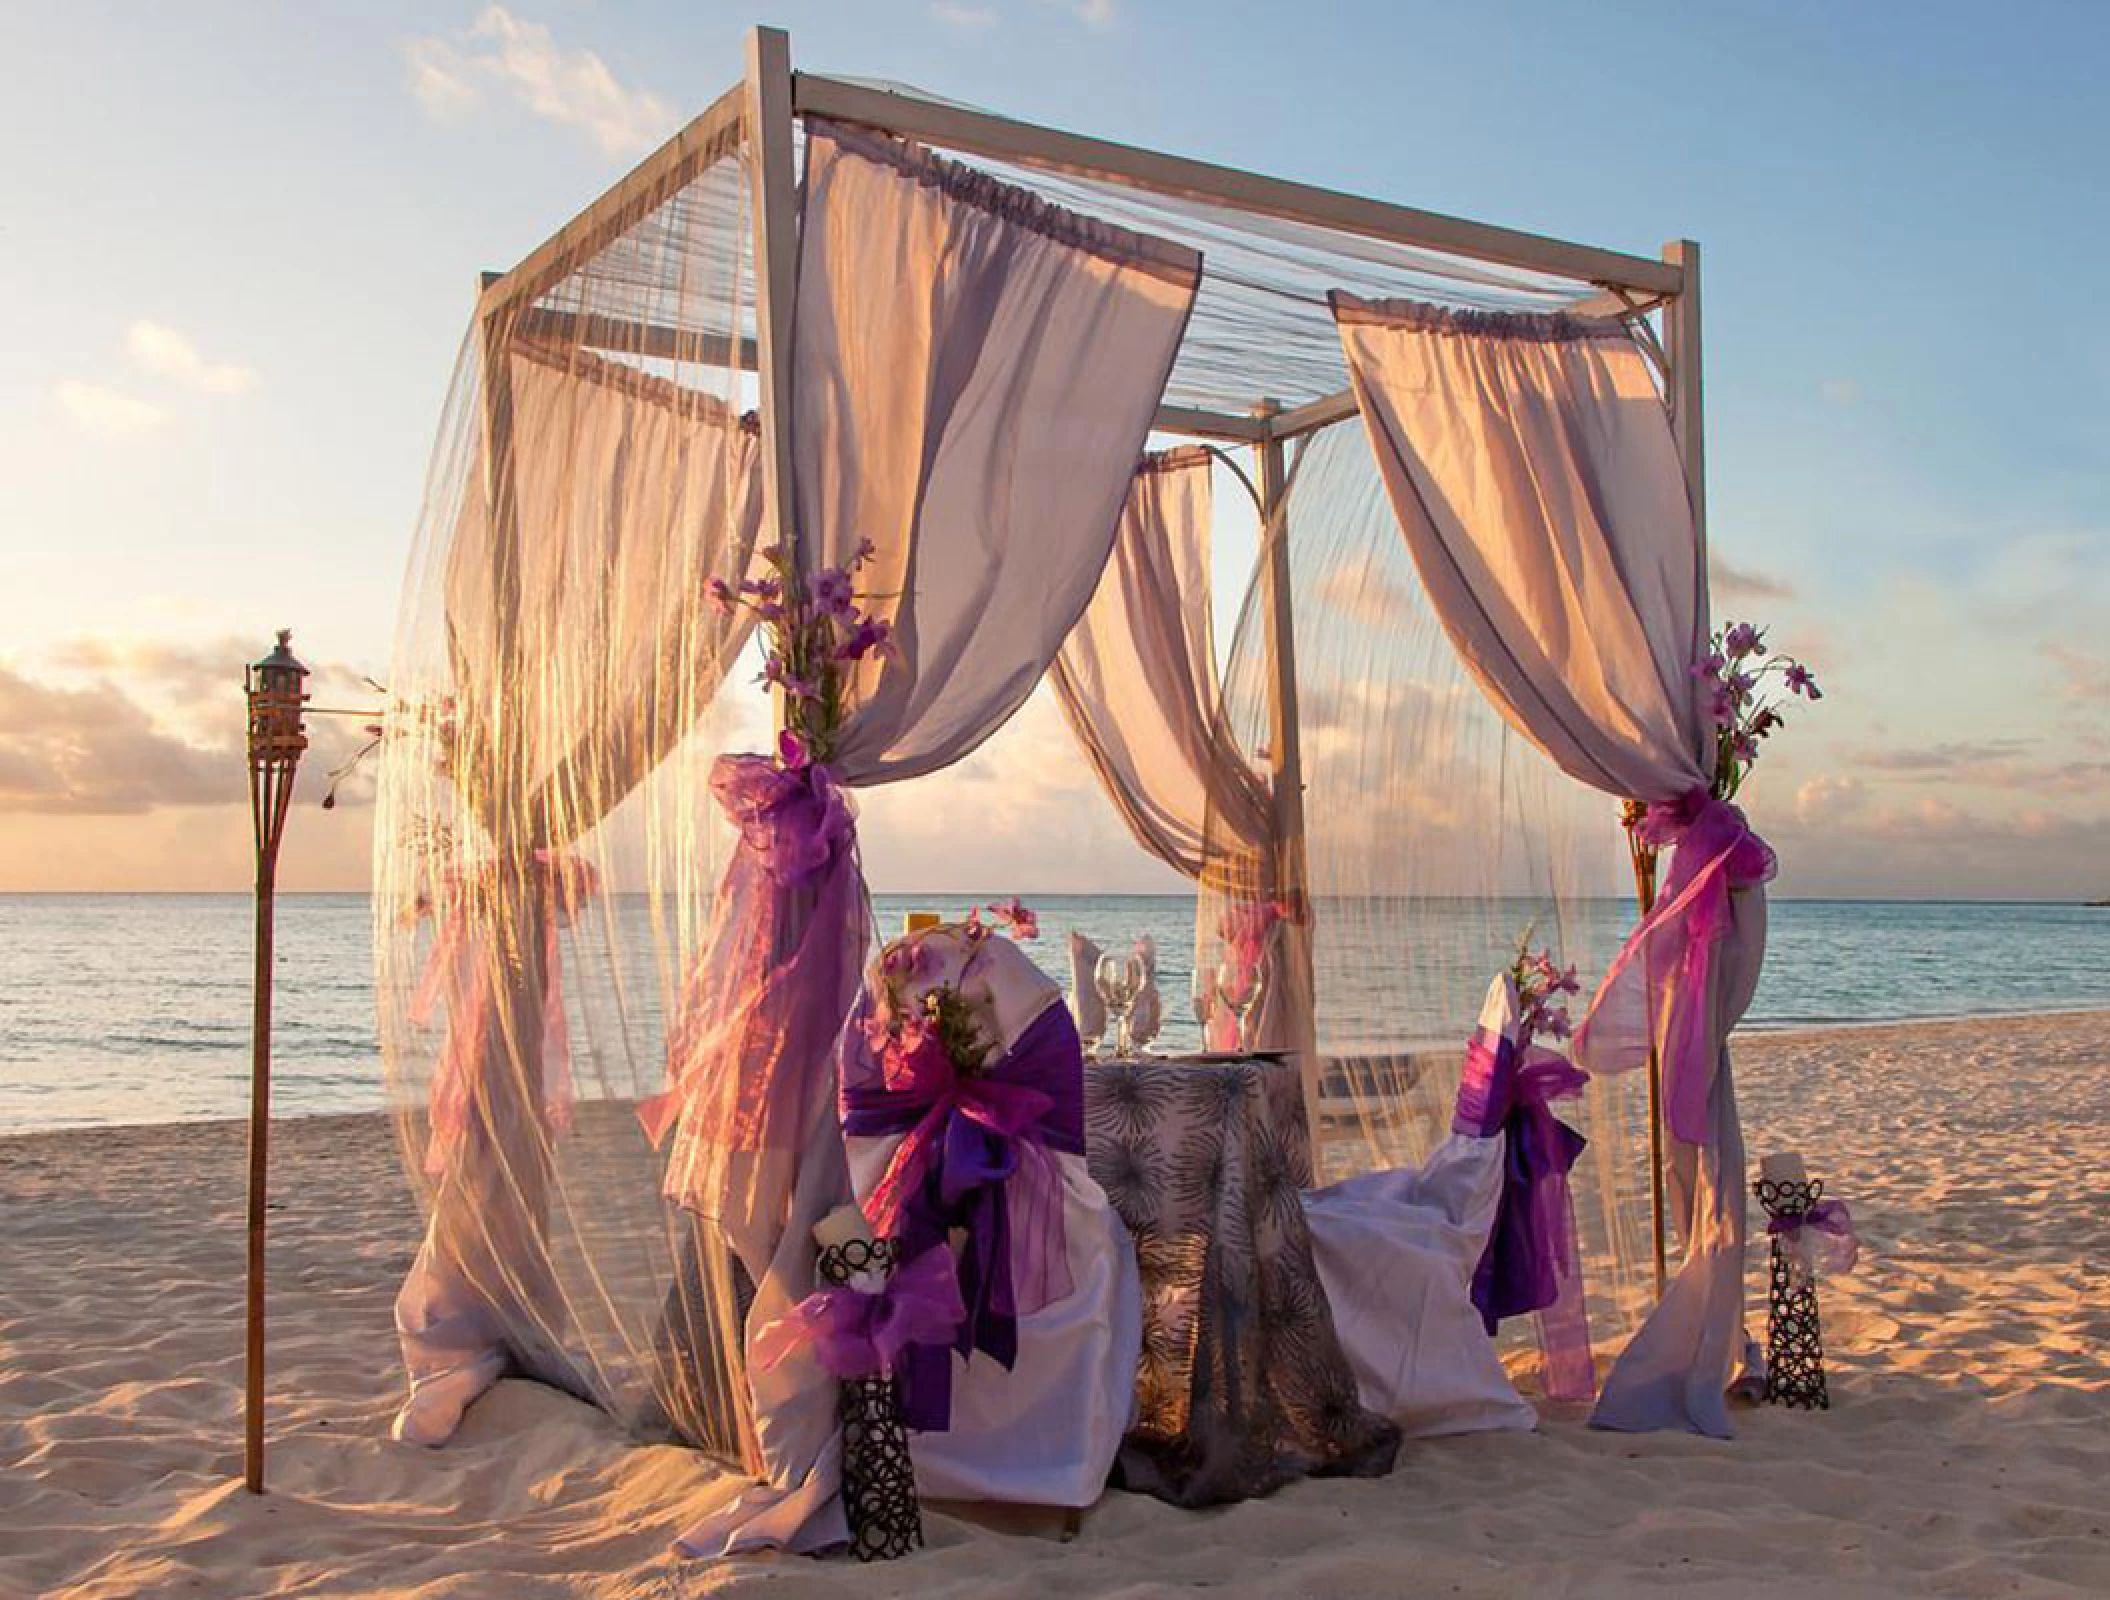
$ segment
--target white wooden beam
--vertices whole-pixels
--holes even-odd
[[[1358,415],[1359,407],[1352,389],[1344,389],[1333,394],[1280,412],[1272,417],[1269,427],[1270,435],[1277,439],[1289,439],[1308,433]]]
[[[782,30],[755,26],[748,35],[745,93],[754,227],[756,315],[765,540],[793,548],[792,333],[797,267],[797,210],[789,38]]]
[[[794,101],[798,114],[867,125],[962,152],[1212,203],[1475,260],[1647,293],[1675,293],[1682,279],[1675,263],[1564,241],[1079,135],[828,77],[802,73],[797,76]]]
[[[1698,545],[1699,618],[1703,632],[1707,625],[1707,528],[1705,471],[1700,246],[1689,239],[1664,245],[1664,258],[1678,267],[1685,287],[1664,311],[1664,352],[1668,361],[1668,389],[1674,433],[1686,479]],[[1695,640],[1695,660],[1701,653],[1702,640]]]
[[[690,182],[736,138],[748,96],[745,84],[726,92],[506,274],[486,283],[477,311],[486,319],[533,300]]]

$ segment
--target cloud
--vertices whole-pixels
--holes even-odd
[[[118,390],[70,378],[57,385],[56,396],[60,408],[75,425],[89,432],[111,437],[135,435],[157,429],[166,419],[167,413],[156,405]]]
[[[994,25],[998,20],[998,13],[991,7],[951,3],[947,0],[939,0],[930,7],[931,15],[937,20],[953,27],[970,30],[980,30]]]
[[[241,798],[244,780],[241,752],[232,740],[216,747],[195,745],[159,730],[146,710],[108,681],[79,689],[49,686],[0,666],[0,811],[84,814],[140,813],[162,806],[205,804]]]
[[[254,387],[258,374],[250,367],[206,361],[192,342],[178,331],[150,320],[134,321],[127,333],[127,350],[133,361],[150,372],[174,378],[206,393],[229,394],[244,392]]]
[[[2043,651],[2062,671],[2065,677],[2064,694],[2069,699],[2093,703],[2110,703],[2110,657],[2093,655],[2059,644],[2048,644]]]
[[[1119,21],[1117,0],[1078,0],[1071,7],[1072,13],[1087,26],[1096,29],[1110,29]]]
[[[2013,758],[2028,749],[2031,740],[2003,739],[1947,741],[1928,746],[1865,751],[1858,757],[1859,765],[1873,769],[1903,773],[1951,775]]]
[[[117,816],[241,801],[245,793],[243,665],[261,652],[253,639],[191,642],[81,638],[60,645],[49,657],[51,668],[72,682],[47,682],[0,666],[0,812]],[[302,795],[319,796],[328,771],[365,740],[353,719],[310,717],[310,750],[302,765]],[[350,668],[328,663],[314,668],[308,685],[320,704],[373,704],[378,698]],[[340,804],[359,804],[371,798],[371,775],[363,772],[340,791]]]
[[[1822,775],[1804,782],[1796,792],[1794,804],[1797,819],[1806,825],[1814,826],[1833,822],[1860,809],[1868,800],[1867,786],[1859,779],[1851,776]]]
[[[1717,599],[1738,601],[1753,600],[1793,600],[1796,594],[1795,587],[1785,580],[1752,570],[1734,566],[1717,554],[1709,552],[1709,578],[1711,591]]]
[[[655,94],[622,84],[601,57],[592,51],[559,47],[547,26],[516,17],[501,5],[488,6],[468,31],[453,38],[426,36],[407,41],[405,52],[410,91],[430,115],[441,121],[457,121],[480,107],[489,96],[509,100],[545,120],[582,131],[608,156],[637,155],[661,141],[677,123],[676,109]]]

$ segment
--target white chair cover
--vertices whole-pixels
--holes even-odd
[[[980,1351],[964,1362],[955,1356],[950,1430],[915,1434],[910,1442],[919,1491],[925,1498],[1084,1507],[1098,1500],[1131,1417],[1142,1336],[1141,1289],[1132,1241],[1081,1156],[1058,1152],[1072,1294],[1019,1318],[1018,1361],[1009,1372]],[[1018,947],[999,935],[983,940],[969,986],[961,975],[971,947],[957,932],[942,928],[919,936],[933,959],[910,993],[949,983],[985,1005],[985,1025],[1007,1050],[1049,1006],[1062,1004],[1061,992]],[[851,1138],[846,1141],[852,1180],[861,1204],[879,1182],[901,1138]]]
[[[1305,1203],[1316,1263],[1364,1405],[1398,1423],[1408,1437],[1536,1427],[1536,1411],[1512,1387],[1470,1294],[1472,1275],[1489,1242],[1502,1194],[1505,1135],[1480,1138],[1455,1133],[1420,1167],[1369,1172],[1308,1194]],[[1489,990],[1479,1025],[1489,1033],[1514,1040],[1518,1020],[1513,987],[1499,977]]]

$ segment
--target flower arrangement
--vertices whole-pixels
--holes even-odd
[[[1760,693],[1768,679],[1777,678],[1790,695],[1817,701],[1823,694],[1806,664],[1768,649],[1762,628],[1741,621],[1713,633],[1709,654],[1691,669],[1707,696],[1706,710],[1717,738],[1717,758],[1712,790],[1715,799],[1732,800],[1758,757],[1761,742],[1785,724],[1781,698],[1766,698]]]
[[[1530,948],[1531,928],[1527,928],[1519,940],[1509,972],[1517,993],[1520,1020],[1518,1042],[1521,1047],[1527,1046],[1539,1035],[1565,1040],[1573,1029],[1563,997],[1580,993],[1576,966],[1561,967],[1544,947],[1534,953]]]
[[[986,1065],[997,1044],[984,1027],[985,1004],[968,986],[942,983],[912,992],[937,966],[927,941],[932,933],[953,932],[970,947],[960,975],[963,981],[972,973],[980,946],[999,929],[1017,940],[1038,937],[1037,914],[1016,898],[976,908],[950,929],[932,929],[900,939],[883,950],[876,969],[875,1006],[865,1025],[865,1038],[889,1085],[915,1081],[927,1065],[926,1051],[942,1055],[960,1073],[974,1075]],[[983,922],[982,911],[990,912],[994,922]]]
[[[883,597],[857,589],[855,575],[874,558],[875,545],[864,539],[847,567],[824,568],[804,584],[785,545],[772,543],[761,552],[770,573],[731,584],[715,576],[708,583],[708,601],[723,614],[746,608],[764,627],[767,643],[762,681],[784,694],[784,727],[779,736],[778,759],[786,769],[795,771],[829,761],[847,711],[850,679],[856,662],[895,650],[890,623],[867,610],[868,602]]]

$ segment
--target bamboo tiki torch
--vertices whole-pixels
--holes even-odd
[[[264,1490],[265,1207],[267,1195],[274,895],[277,860],[300,756],[307,746],[303,715],[307,670],[290,652],[290,630],[279,630],[275,650],[247,670],[249,788],[256,850],[254,997],[250,1127],[248,1148],[246,1337],[245,1486],[253,1494]]]

